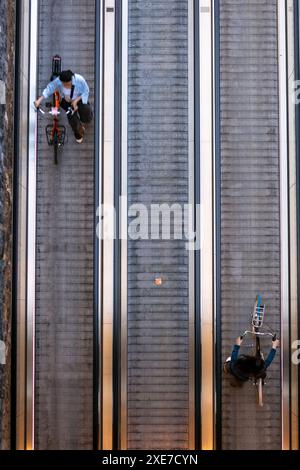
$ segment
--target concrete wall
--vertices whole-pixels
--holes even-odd
[[[10,354],[11,316],[11,271],[12,221],[12,172],[13,150],[13,108],[14,44],[14,0],[1,0],[0,7],[0,449],[8,449],[10,445]]]

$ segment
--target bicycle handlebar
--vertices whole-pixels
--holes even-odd
[[[33,102],[32,110],[33,109],[36,113],[40,112],[41,114],[45,114],[45,112],[42,108],[38,107],[37,108]]]
[[[52,107],[50,111],[47,113],[49,114],[53,116],[55,116],[61,114],[57,107]],[[45,116],[46,112],[40,107],[37,108],[33,102],[33,108],[36,113],[40,112],[43,116],[44,114]],[[54,111],[55,110],[57,111]]]
[[[273,333],[269,332],[261,332],[249,331],[245,331],[241,336],[241,340],[242,340],[249,334],[251,334],[257,336],[268,336],[272,337],[272,341],[276,341],[277,337],[277,335]]]

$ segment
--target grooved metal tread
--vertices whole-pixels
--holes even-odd
[[[68,133],[68,141],[59,155],[59,166],[54,166],[52,149],[47,146],[44,128],[47,120],[39,119],[37,182],[37,222],[36,319],[35,332],[36,336],[35,421],[35,449],[93,449],[93,253],[94,175],[94,154],[93,123],[88,127],[84,143],[79,147],[66,120],[62,117]],[[39,5],[39,45],[38,93],[40,94],[50,78],[52,58],[55,54],[61,55],[63,69],[70,69],[83,75],[89,83],[92,103],[94,83],[95,0],[74,1],[40,0]]]
[[[128,247],[128,432],[127,440],[128,449],[187,449],[189,444],[189,419],[188,415],[189,401],[189,297],[188,253],[182,240],[148,240],[135,241],[129,240]],[[148,207],[152,204],[188,203],[188,0],[171,0],[143,2],[136,0],[129,0],[129,13],[128,148],[128,204],[143,203]],[[162,287],[154,287],[154,277],[163,277]]]
[[[256,294],[260,293],[267,305],[266,322],[279,333],[280,325],[280,201],[278,94],[277,0],[260,1],[220,0],[220,11],[221,157],[221,294],[222,361],[230,355],[235,338],[248,328]],[[280,367],[278,355],[268,372],[268,381],[264,390],[265,404],[261,410],[256,403],[255,390],[251,384],[245,384],[242,390],[231,388],[224,377],[222,384],[222,449],[227,450],[233,449],[272,450],[281,449],[281,416]],[[265,356],[270,350],[270,341],[263,340],[262,345]],[[252,349],[247,341],[240,352],[251,353]]]

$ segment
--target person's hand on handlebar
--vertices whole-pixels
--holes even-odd
[[[280,345],[280,340],[278,339],[274,339],[276,340],[272,341],[272,348],[276,350]]]
[[[236,339],[236,343],[234,343],[238,346],[241,346],[242,343],[244,338],[241,336],[240,336]]]
[[[40,106],[44,98],[44,96],[42,96],[38,98],[34,103],[35,107],[38,109]]]

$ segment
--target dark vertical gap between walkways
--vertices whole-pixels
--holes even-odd
[[[195,0],[194,3],[194,88],[194,101],[195,105],[194,116],[194,179],[195,201],[194,214],[195,226],[194,230],[196,233],[198,211],[197,209],[200,205],[201,200],[200,181],[200,67],[200,28],[199,19],[200,9],[199,0]],[[202,371],[201,366],[201,297],[200,270],[201,250],[195,250],[195,275],[194,279],[195,291],[195,376],[195,449],[201,449],[201,375]]]
[[[18,216],[18,207],[17,202],[19,198],[18,195],[18,147],[19,143],[18,139],[19,133],[19,82],[20,52],[20,32],[21,4],[20,0],[16,0],[15,7],[15,53],[14,76],[14,139],[13,168],[13,217],[12,268],[12,292],[17,293],[17,238]],[[11,331],[11,446],[11,450],[16,450],[16,421],[17,417],[16,400],[17,368],[17,300],[16,295],[12,295],[12,308]]]
[[[94,450],[98,450],[102,441],[102,429],[100,428],[101,418],[101,411],[99,408],[99,394],[101,394],[101,385],[100,381],[102,376],[101,371],[102,358],[99,354],[102,356],[101,344],[99,336],[100,326],[100,320],[99,316],[101,301],[101,292],[99,292],[99,257],[101,241],[97,235],[97,224],[98,222],[97,211],[100,207],[102,199],[100,192],[100,188],[102,188],[102,183],[99,179],[99,174],[101,162],[99,157],[102,153],[100,148],[101,144],[99,132],[101,113],[100,105],[101,85],[103,88],[100,65],[100,52],[103,47],[103,35],[101,29],[101,14],[102,2],[96,0],[95,3],[95,92],[95,102],[94,106],[95,114],[94,122],[95,136],[94,179],[95,177],[94,194],[94,286],[94,335],[93,386],[93,446]]]
[[[292,383],[292,378],[291,373],[292,369],[291,365],[291,361],[289,361],[289,408],[290,412],[289,421],[289,448],[292,449],[292,430],[291,407],[291,403],[292,395],[291,397]],[[288,317],[289,327],[289,338],[291,338],[291,283],[289,280],[289,313]],[[287,151],[288,153],[287,162],[288,188],[290,185],[290,150],[289,141],[287,144]],[[288,48],[288,18],[287,5],[285,5],[285,14],[286,48]],[[287,132],[288,140],[290,135],[289,124],[289,99],[288,97],[287,108]],[[288,255],[289,265],[288,269],[290,273],[291,247],[289,239],[288,246]],[[288,191],[288,219],[290,222],[290,191]],[[289,84],[287,78],[286,85],[286,96],[289,97]],[[286,70],[288,74],[288,52],[286,55]]]
[[[296,177],[297,185],[296,189],[297,219],[297,249],[298,267],[300,262],[300,232],[299,228],[300,220],[300,190],[299,186],[300,172],[300,140],[299,136],[300,120],[300,106],[299,104],[295,106],[295,123],[296,145]],[[300,38],[299,31],[299,5],[298,0],[294,0],[294,47],[295,75],[295,81],[300,80],[300,71],[299,48],[299,42]],[[300,277],[298,274],[297,279],[297,289],[298,293],[297,302],[297,307],[298,313],[300,310],[300,298],[299,294],[300,290]],[[300,338],[300,323],[298,318],[298,338]],[[300,376],[298,373],[298,392],[300,389]],[[300,446],[300,435],[298,436],[299,442],[299,448]],[[298,403],[299,409],[300,413],[300,403]]]
[[[215,223],[216,263],[215,267],[216,271],[215,275],[216,283],[215,287],[216,291],[216,337],[215,349],[216,359],[215,364],[216,370],[215,374],[216,380],[216,449],[220,450],[222,446],[222,422],[221,418],[222,414],[222,400],[221,395],[222,391],[221,382],[222,379],[221,374],[221,158],[220,135],[220,7],[219,0],[215,0],[214,6],[215,18],[215,96],[215,205]]]
[[[121,147],[122,125],[122,1],[115,2],[115,73],[114,128],[114,205],[116,213],[116,237],[114,243],[114,291],[113,336],[113,419],[113,450],[118,450],[120,447],[120,435],[121,431],[120,420],[121,367],[121,362],[120,358],[121,352],[121,249],[119,213],[120,209],[119,198],[121,194]]]

